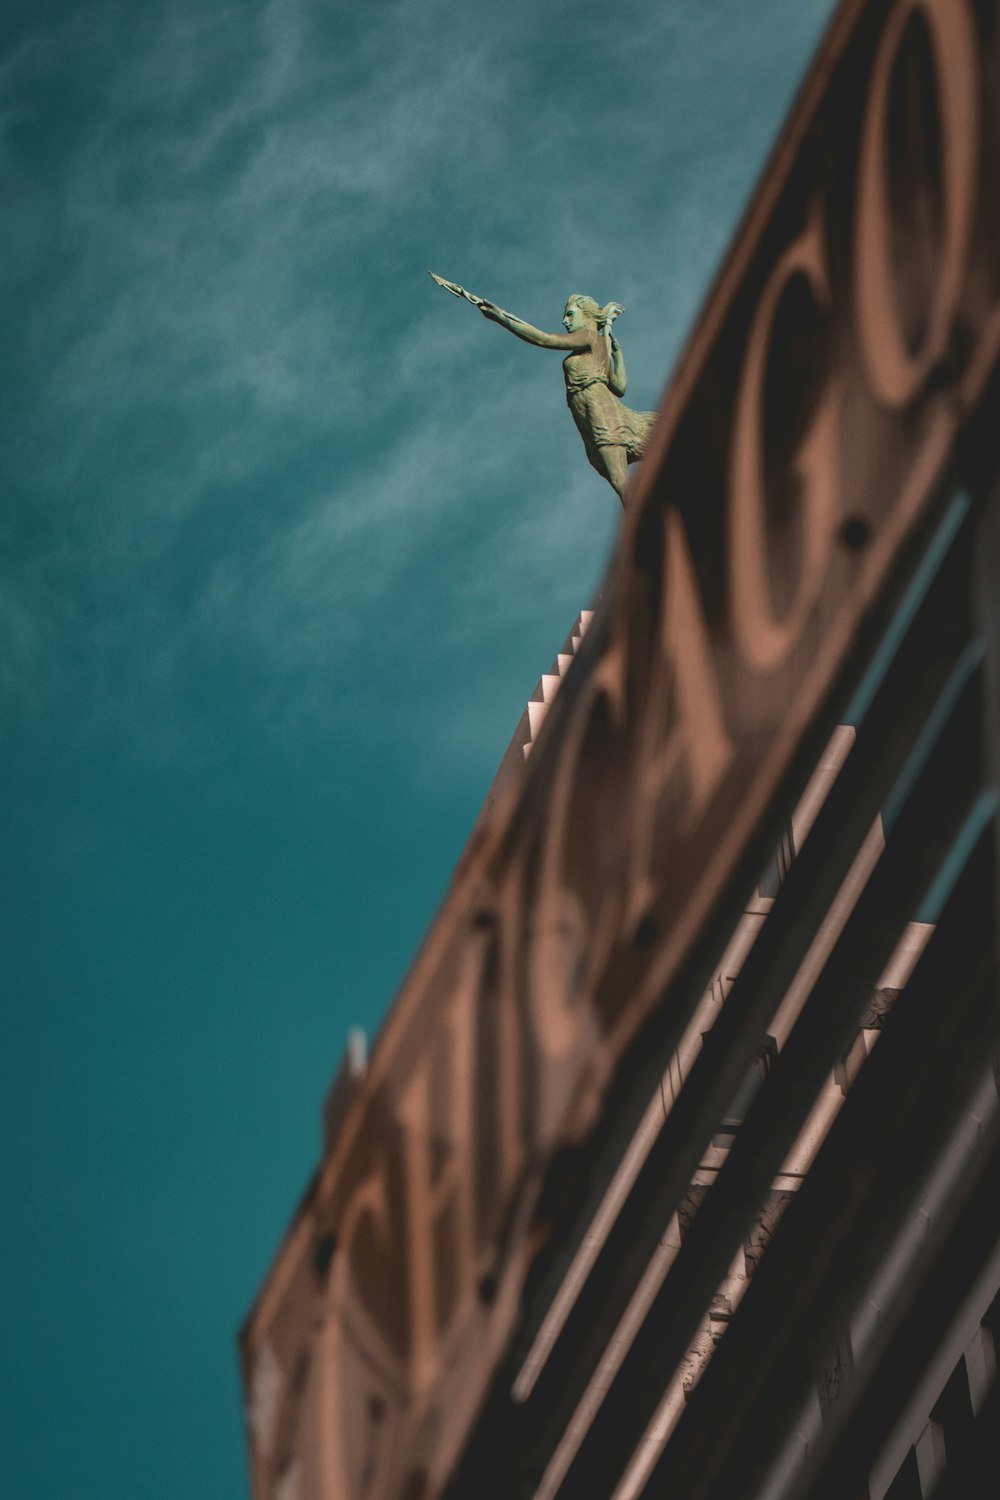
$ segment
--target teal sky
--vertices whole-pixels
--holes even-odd
[[[374,1032],[431,917],[526,698],[597,585],[614,538],[617,499],[592,470],[565,406],[558,357],[520,344],[432,286],[427,266],[552,329],[570,292],[623,301],[631,405],[653,407],[831,9],[831,0],[506,0],[501,6],[440,0],[238,0],[218,6],[199,0],[8,0],[0,26],[3,338],[0,641],[3,968],[0,1492],[11,1500],[236,1500],[247,1493],[235,1334],[318,1154],[320,1105],[352,1024]]]

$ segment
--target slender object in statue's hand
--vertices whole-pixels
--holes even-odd
[[[470,292],[458,284],[444,279],[429,271],[428,273],[437,284],[457,297],[466,300],[490,317],[497,313],[501,314],[505,317],[511,317],[502,309],[498,308],[488,300]]]
[[[457,297],[464,299],[476,306],[481,308],[487,300],[471,293],[458,284],[444,279],[429,271],[428,273],[437,284]]]

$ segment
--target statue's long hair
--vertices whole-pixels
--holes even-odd
[[[581,294],[573,294],[567,300],[567,304],[576,304],[587,316],[593,316],[599,329],[603,330],[607,324],[624,311],[620,304],[612,301],[602,307],[592,297]]]

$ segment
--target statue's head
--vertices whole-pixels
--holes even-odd
[[[567,300],[563,320],[565,327],[571,332],[588,324],[597,325],[601,309],[598,303],[592,297],[579,294],[573,294]]]
[[[623,311],[619,303],[611,302],[602,307],[590,295],[574,294],[568,298],[564,314],[563,322],[569,332],[589,324],[601,329]]]

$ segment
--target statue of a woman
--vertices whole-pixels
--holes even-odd
[[[625,394],[627,378],[621,347],[612,331],[613,320],[625,310],[614,301],[601,308],[592,297],[575,294],[568,299],[563,318],[565,333],[547,333],[449,281],[433,276],[439,285],[476,305],[483,315],[532,345],[568,352],[563,364],[568,404],[581,434],[590,464],[613,485],[624,506],[628,464],[642,458],[655,418],[655,412],[635,412],[619,399]]]

